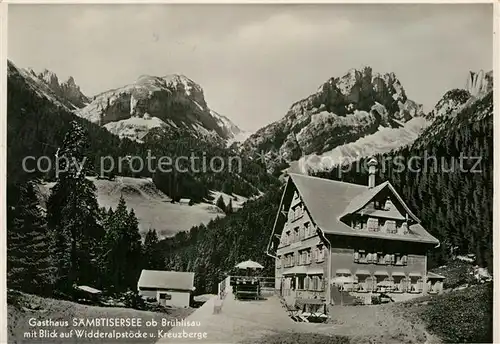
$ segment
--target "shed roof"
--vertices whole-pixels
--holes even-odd
[[[184,290],[188,291],[193,290],[194,284],[194,273],[192,272],[164,271],[156,270],[142,270],[138,283],[138,288],[159,288],[180,290]]]
[[[430,279],[445,279],[445,277],[441,275],[431,272],[428,272],[427,274],[427,278]]]

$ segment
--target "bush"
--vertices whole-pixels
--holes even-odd
[[[460,286],[466,285],[477,284],[475,277],[470,273],[473,272],[473,268],[472,264],[458,260],[452,260],[448,265],[432,270],[432,271],[445,277],[443,288],[447,289],[451,289],[456,288]]]
[[[437,335],[445,342],[458,343],[491,343],[493,339],[492,327],[493,325],[493,283],[488,283],[484,285],[480,285],[442,295],[435,297],[433,303],[428,304],[422,316],[427,325],[428,330]]]
[[[145,303],[142,297],[135,291],[128,291],[121,296],[121,300],[125,305],[127,308],[131,308],[139,310],[143,310],[146,308]]]

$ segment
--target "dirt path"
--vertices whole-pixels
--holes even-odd
[[[175,343],[192,344],[190,343],[218,344],[235,343],[260,338],[267,335],[282,332],[298,332],[302,333],[319,331],[325,333],[331,334],[333,329],[332,325],[297,323],[290,319],[277,298],[273,296],[265,300],[253,301],[241,301],[235,300],[233,294],[228,294],[223,302],[220,314],[214,314],[214,305],[217,301],[216,297],[212,298],[196,311],[185,319],[196,326],[179,326],[172,328],[166,336],[158,341],[158,344]],[[186,338],[190,333],[192,338]]]

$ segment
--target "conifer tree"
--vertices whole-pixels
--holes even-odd
[[[47,231],[46,222],[38,201],[36,195],[34,182],[29,181],[20,187],[19,201],[11,213],[12,219],[9,221],[10,225],[7,230],[8,235],[7,252],[8,267],[7,278],[8,287],[24,291],[30,293],[34,293],[44,295],[49,295],[54,281],[55,273],[49,245],[50,240]]]
[[[234,212],[233,211],[232,199],[230,199],[228,204],[226,208],[226,214],[230,214]]]
[[[104,251],[102,260],[103,264],[103,273],[106,277],[105,280],[109,288],[118,291],[125,290],[136,286],[141,260],[141,238],[139,232],[137,219],[133,211],[128,212],[124,198],[120,197],[118,205],[115,211],[110,211],[106,223],[106,232],[103,251]]]
[[[86,132],[79,126],[77,122],[73,121],[56,156],[56,162],[60,172],[52,189],[47,205],[47,221],[53,237],[53,249],[57,272],[57,287],[64,290],[68,290],[76,283],[95,284],[98,280],[98,273],[97,258],[99,254],[99,244],[104,234],[100,219],[101,215],[96,196],[96,188],[92,181],[88,180],[85,176],[88,170],[86,165],[85,154],[87,146]]]
[[[159,240],[155,229],[150,229],[146,234],[143,247],[144,269],[161,270],[165,268],[165,264],[164,259],[159,246]]]
[[[222,195],[220,196],[219,197],[216,202],[216,206],[221,209],[225,212],[226,212],[226,205],[223,199]]]
[[[137,285],[137,281],[139,277],[141,269],[142,255],[142,242],[137,218],[133,209],[131,209],[128,215],[128,220],[127,222],[128,226],[126,234],[126,243],[128,250],[127,255],[127,259],[129,270],[127,276],[127,285],[132,288]]]

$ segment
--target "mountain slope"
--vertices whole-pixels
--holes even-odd
[[[248,198],[259,195],[261,190],[266,190],[269,186],[277,183],[276,179],[266,173],[263,167],[249,160],[239,156],[237,152],[222,145],[216,145],[200,140],[194,140],[182,132],[158,133],[153,137],[146,137],[142,144],[125,138],[121,139],[104,128],[75,115],[54,93],[47,85],[27,72],[8,61],[7,100],[8,105],[7,114],[8,129],[7,134],[7,176],[9,205],[16,204],[17,183],[36,177],[47,182],[54,182],[55,172],[54,168],[43,171],[28,171],[37,168],[34,161],[28,161],[27,169],[22,166],[25,157],[39,158],[43,156],[54,162],[55,156],[72,121],[76,121],[85,129],[89,143],[86,154],[88,166],[94,176],[101,175],[104,169],[104,177],[120,176],[137,178],[142,177],[151,178],[156,188],[170,198],[189,198],[198,203],[211,202],[211,195],[218,192],[237,198],[232,201],[237,209],[239,196]],[[199,170],[188,173],[163,173],[157,170],[155,164],[161,156],[173,160],[183,157],[197,158]],[[126,163],[131,160],[126,159],[120,165],[119,160],[127,157],[138,158],[144,162],[144,168],[135,171]],[[176,226],[174,220],[166,229],[172,232],[182,229],[186,229],[197,223],[187,221],[185,225]],[[211,169],[210,161],[215,158],[215,162],[224,162],[226,169]],[[214,216],[202,211],[201,215],[193,217],[204,221]],[[149,221],[141,220],[141,226],[150,226],[143,224],[159,222],[155,215]],[[151,170],[148,166],[148,157],[154,157]],[[114,167],[109,171],[109,158],[115,162]],[[208,168],[201,170],[204,157]],[[117,202],[120,194],[112,194],[117,198],[109,203]],[[186,215],[189,221],[189,207],[185,207]],[[137,207],[145,207],[142,202]],[[168,223],[170,219],[162,219]],[[44,161],[43,168],[47,167]]]
[[[381,128],[399,128],[412,119],[423,115],[422,106],[409,99],[406,94],[400,82],[392,72],[382,75],[372,73],[372,68],[366,67],[361,70],[352,69],[347,74],[340,78],[332,78],[318,88],[316,93],[292,105],[290,109],[284,118],[261,129],[247,139],[243,145],[244,151],[253,156],[262,153],[271,153],[282,157],[288,162],[298,160],[301,156],[313,154],[321,154],[342,145],[353,142],[367,135],[374,134]]]
[[[7,170],[7,183],[14,183],[19,180],[33,177],[34,173],[30,173],[23,168],[22,162],[25,157],[30,156],[35,158],[46,156],[52,159],[70,126],[70,121],[77,120],[81,126],[85,128],[89,142],[89,161],[98,161],[100,156],[115,156],[138,155],[142,156],[146,154],[146,147],[127,140],[121,140],[104,129],[78,117],[72,113],[70,108],[62,102],[56,94],[43,82],[25,70],[17,67],[10,61],[8,61],[7,96],[7,157],[8,161]],[[52,177],[54,170],[46,173],[38,173],[39,177]],[[95,166],[97,172],[99,166]]]
[[[81,117],[105,127],[111,132],[121,137],[125,137],[135,140],[142,141],[152,128],[160,128],[165,131],[172,131],[181,132],[196,139],[201,139],[213,142],[222,142],[232,139],[242,131],[226,117],[220,115],[209,108],[206,102],[202,88],[192,80],[183,75],[169,75],[162,77],[143,75],[131,84],[101,93],[93,97],[92,102],[75,113]]]

